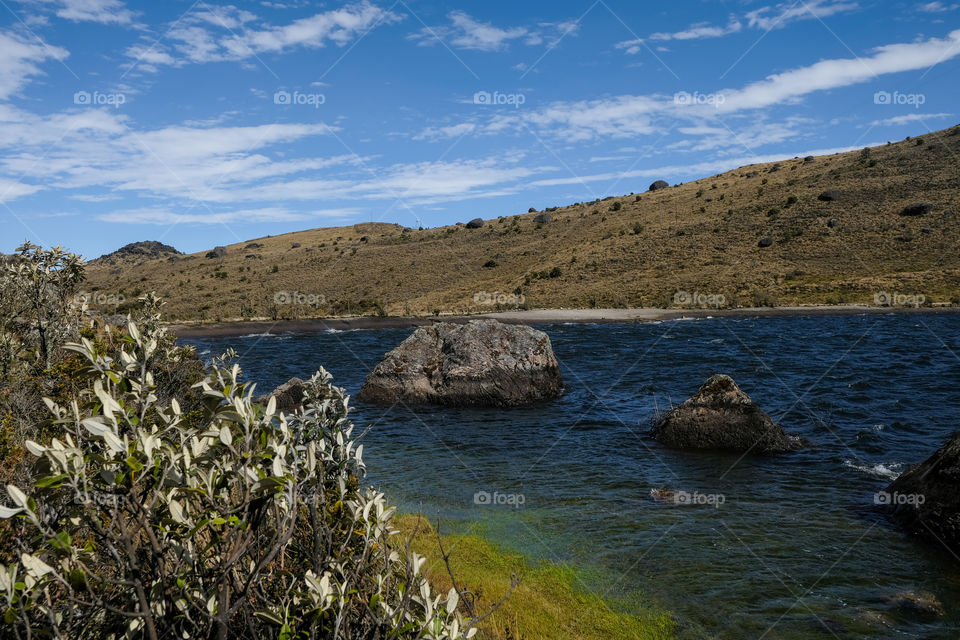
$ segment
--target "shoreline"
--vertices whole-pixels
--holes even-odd
[[[630,324],[689,318],[799,317],[803,316],[917,314],[951,313],[960,312],[960,307],[894,308],[851,305],[810,306],[721,309],[545,309],[508,311],[469,315],[417,317],[386,317],[366,316],[267,321],[234,321],[206,324],[171,323],[166,327],[179,338],[202,337],[233,337],[258,334],[309,333],[363,329],[412,328],[443,322],[463,323],[476,319],[495,319],[508,324],[528,324],[532,325],[565,323],[586,324]]]

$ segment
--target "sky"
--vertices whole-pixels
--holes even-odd
[[[945,128],[960,122],[960,1],[797,0],[777,4],[762,0],[571,0],[451,3],[413,0],[344,2],[268,0],[229,4],[183,0],[0,0],[0,252],[10,252],[25,240],[46,246],[59,245],[92,258],[138,240],[159,240],[186,252],[304,229],[375,221],[429,227],[644,191],[657,178],[679,183],[760,161],[857,149]]]

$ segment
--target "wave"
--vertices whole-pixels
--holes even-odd
[[[874,465],[862,464],[849,460],[844,460],[844,466],[854,469],[875,477],[891,480],[895,479],[902,474],[903,463],[893,463],[887,464],[879,463]]]

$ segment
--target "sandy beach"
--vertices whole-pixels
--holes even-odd
[[[894,308],[851,305],[836,306],[811,306],[729,309],[558,309],[521,310],[462,316],[386,317],[365,316],[266,321],[260,320],[199,324],[169,324],[170,331],[181,337],[234,336],[273,333],[305,333],[338,330],[417,327],[442,322],[462,323],[474,319],[489,318],[512,324],[597,323],[617,324],[650,322],[684,318],[725,317],[782,317],[812,315],[905,314],[952,313],[960,311],[960,307]]]

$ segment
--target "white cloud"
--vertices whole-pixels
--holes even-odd
[[[149,43],[133,45],[125,52],[146,70],[155,70],[158,65],[181,65],[188,62],[199,63],[242,60],[266,53],[280,53],[299,48],[323,48],[328,42],[341,47],[379,25],[400,21],[401,16],[364,1],[296,20],[286,25],[256,27],[251,24],[256,18],[253,14],[231,7],[208,7],[196,14],[190,13],[165,34],[164,41],[172,43],[168,46],[159,45],[151,39]]]
[[[869,126],[897,126],[934,119],[952,118],[954,114],[948,113],[936,113],[934,114],[908,114],[872,121]]]
[[[55,14],[61,18],[77,22],[86,21],[107,24],[127,25],[132,24],[135,14],[125,6],[121,0],[34,0],[32,1],[53,6]]]
[[[800,20],[820,19],[844,12],[859,9],[858,4],[854,2],[832,2],[828,0],[810,0],[803,2],[794,2],[780,4],[774,7],[765,7],[746,13],[746,18],[750,27],[765,30],[772,30],[782,28],[793,22]]]
[[[0,100],[5,100],[18,91],[26,82],[29,77],[43,74],[39,65],[49,59],[62,61],[68,57],[69,53],[63,48],[50,46],[36,38],[26,38],[11,32],[0,32]]]
[[[730,22],[725,26],[711,26],[705,23],[694,25],[685,30],[673,33],[655,33],[650,35],[648,39],[660,41],[701,39],[721,37],[732,34],[737,33],[742,30],[742,25],[736,18],[731,16]]]
[[[940,13],[954,10],[960,7],[960,4],[956,4],[946,5],[942,2],[938,1],[934,1],[919,6],[917,9],[922,12],[931,13]]]
[[[490,23],[480,22],[462,10],[457,10],[448,14],[450,25],[424,28],[412,34],[407,38],[417,41],[420,46],[431,46],[442,42],[454,48],[489,52],[505,50],[511,41],[522,40],[527,46],[537,46],[546,42],[549,46],[555,46],[563,37],[575,35],[579,32],[579,21],[568,21],[553,23],[541,23],[535,28],[520,27],[504,28],[497,27]]]
[[[812,19],[820,19],[843,12],[856,10],[859,6],[854,2],[839,2],[828,0],[808,0],[804,2],[795,2],[780,4],[774,7],[766,6],[745,14],[742,20],[746,21],[748,28],[767,30],[783,28],[793,22]],[[741,19],[731,14],[727,25],[711,25],[707,23],[698,23],[678,32],[660,32],[652,34],[646,39],[642,38],[623,41],[614,45],[616,49],[624,50],[628,55],[635,55],[641,51],[645,40],[657,41],[692,40],[723,37],[741,32],[744,28]]]

